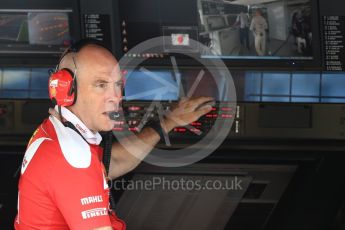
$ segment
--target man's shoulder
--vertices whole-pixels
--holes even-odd
[[[57,119],[53,117],[48,118],[54,130],[54,137],[53,142],[59,146],[60,155],[64,157],[64,158],[72,167],[77,168],[88,168],[91,163],[91,151],[90,146],[77,132],[70,128],[66,127]]]
[[[49,136],[47,132],[45,131],[47,124],[47,119],[45,119],[36,129],[33,133],[29,141],[27,146],[29,147],[36,139],[43,137],[47,137]]]
[[[23,174],[27,169],[29,165],[33,165],[37,166],[40,170],[43,170],[42,163],[44,166],[47,162],[54,162],[55,160],[56,159],[51,160],[51,156],[55,156],[58,154],[55,154],[58,148],[58,145],[55,140],[51,139],[49,136],[45,135],[43,131],[42,130],[43,126],[39,126],[36,130],[30,140],[26,150],[24,156],[21,169],[21,174]],[[35,163],[30,163],[33,162]]]
[[[58,168],[64,167],[81,168],[88,168],[91,164],[91,150],[89,144],[84,141],[74,130],[66,127],[55,118],[51,117],[48,119],[44,120],[34,133],[29,143],[24,156],[21,173],[24,173],[30,162],[34,159],[35,163],[33,164],[40,168],[41,168],[42,164],[46,164],[48,162]]]
[[[56,136],[52,127],[52,125],[49,119],[45,119],[37,128],[33,133],[29,141],[27,146],[26,153],[29,152],[35,151],[35,152],[40,149],[48,149],[46,148],[53,149],[58,149],[56,148],[58,144],[58,143],[56,139]]]

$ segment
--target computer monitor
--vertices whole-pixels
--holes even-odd
[[[73,9],[0,9],[0,55],[5,54],[9,55],[32,54],[59,54],[67,47],[71,44],[72,36],[72,19]]]
[[[321,69],[318,5],[316,1],[306,0],[301,1],[283,0],[257,0],[253,1],[235,0],[193,0],[189,1],[179,0],[168,0],[160,1],[156,0],[142,1],[127,0],[119,2],[120,14],[121,39],[123,56],[136,59],[151,59],[144,64],[163,65],[168,65],[170,61],[169,57],[176,56],[179,64],[188,66],[199,65],[202,61],[191,61],[189,55],[179,55],[181,50],[187,51],[203,60],[222,60],[229,68],[237,68],[272,69],[277,68],[317,69]],[[130,50],[148,39],[163,36],[168,37],[168,42],[164,41],[161,49],[155,53],[132,53]],[[201,45],[195,45],[192,40],[196,41]]]

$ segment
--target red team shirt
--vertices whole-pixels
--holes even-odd
[[[105,226],[111,226],[117,230],[125,230],[125,223],[114,215],[109,215],[108,209],[109,205],[109,189],[105,179],[105,174],[103,165],[101,160],[103,152],[102,148],[97,145],[89,144],[78,134],[70,128],[64,127],[62,123],[50,115],[35,132],[28,146],[23,160],[19,184],[18,201],[18,212],[14,225],[16,230],[37,229],[61,230],[70,229],[92,229]]]

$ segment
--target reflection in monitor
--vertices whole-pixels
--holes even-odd
[[[178,100],[179,94],[179,88],[177,82],[174,78],[172,71],[166,70],[154,70],[141,69],[137,70],[131,70],[127,72],[125,76],[126,80],[125,93],[125,100],[158,100],[156,101],[165,100]]]
[[[71,16],[72,10],[30,10],[22,9],[18,10],[2,9],[0,12],[0,42],[1,52],[9,54],[14,53],[58,53],[71,44],[70,18]]]

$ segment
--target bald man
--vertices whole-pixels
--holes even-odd
[[[59,69],[68,68],[76,75],[77,83],[77,99],[73,105],[65,107],[56,106],[55,110],[50,110],[51,115],[40,125],[29,142],[22,164],[18,196],[18,212],[15,222],[15,229],[19,230],[34,229],[76,229],[80,230],[87,229],[107,230],[114,229],[125,229],[125,223],[116,216],[109,208],[109,189],[106,181],[107,177],[114,179],[134,169],[156,144],[160,140],[161,136],[157,129],[148,127],[143,129],[137,136],[124,139],[122,143],[128,143],[132,148],[126,148],[118,143],[112,145],[109,172],[107,176],[102,161],[103,150],[99,145],[101,141],[100,131],[111,131],[114,126],[114,121],[109,118],[109,112],[118,111],[120,102],[123,84],[118,63],[111,53],[102,46],[92,43],[86,43],[76,51],[70,52],[64,55],[58,66]],[[183,99],[178,104],[160,123],[163,132],[167,133],[175,127],[186,125],[196,120],[201,116],[211,111],[211,106],[202,104],[213,99],[208,97],[201,97],[194,99]]]

